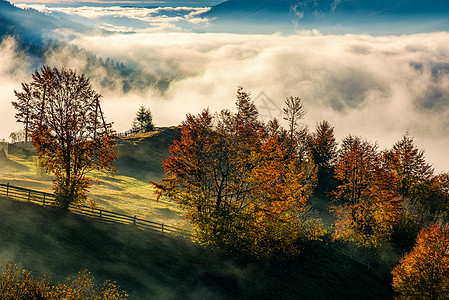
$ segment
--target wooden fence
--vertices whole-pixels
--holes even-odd
[[[69,211],[72,213],[105,222],[132,225],[139,229],[156,231],[158,232],[170,234],[180,237],[187,238],[191,238],[193,237],[190,231],[163,224],[142,219],[132,216],[122,214],[102,209],[73,205],[69,207]],[[9,184],[0,184],[0,196],[5,196],[8,198],[26,202],[30,202],[46,206],[56,206],[55,195],[53,194],[24,188],[10,185]],[[365,257],[358,256],[361,254],[349,248],[338,246],[333,249],[347,257],[351,260],[355,261],[365,266],[368,271],[382,278],[384,275],[378,267]]]
[[[72,205],[68,208],[70,212],[79,215],[99,220],[99,221],[104,222],[124,224],[128,224],[144,230],[151,230],[187,238],[192,238],[191,232],[187,230],[174,227],[165,224],[137,218],[137,216],[130,216],[98,208],[91,208],[84,206]],[[26,202],[30,202],[46,206],[56,206],[55,195],[50,193],[43,192],[10,185],[9,184],[0,184],[0,195],[13,199]]]
[[[138,132],[133,130],[129,130],[124,132],[119,133],[115,133],[114,135],[119,138],[126,137],[128,137],[129,136],[137,133]]]
[[[129,136],[140,133],[144,133],[146,131],[138,130],[132,130],[132,129],[127,131],[118,133],[114,133],[114,136],[118,138],[128,137]],[[154,130],[165,130],[170,128],[172,127],[154,127]]]

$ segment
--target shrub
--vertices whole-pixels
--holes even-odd
[[[72,279],[68,278],[64,283],[59,283],[55,285],[50,284],[49,280],[46,276],[42,276],[38,279],[33,278],[30,272],[25,270],[19,271],[18,267],[11,262],[9,262],[0,268],[0,295],[2,300],[57,300],[61,299],[70,300],[116,300],[127,299],[128,295],[125,291],[121,291],[119,287],[114,283],[107,281],[99,286],[95,286],[93,276],[87,271],[81,272],[76,278]]]

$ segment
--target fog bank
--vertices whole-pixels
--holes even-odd
[[[177,32],[121,34],[117,33],[107,36],[79,36],[70,42],[105,58],[110,57],[140,71],[165,79],[170,85],[165,89],[149,86],[128,92],[94,85],[103,96],[103,107],[108,120],[114,122],[116,130],[123,131],[129,129],[138,107],[143,104],[151,108],[157,126],[177,125],[184,119],[186,113],[197,113],[208,106],[213,112],[225,108],[233,109],[236,89],[240,85],[251,92],[263,115],[278,116],[286,96],[300,96],[308,109],[304,122],[313,128],[317,122],[325,119],[335,126],[338,140],[349,134],[361,135],[372,141],[378,141],[381,148],[389,147],[407,131],[414,137],[419,147],[425,149],[429,161],[439,170],[449,170],[449,162],[446,158],[445,151],[449,145],[449,32],[395,36],[344,35],[322,36],[317,30],[288,36],[279,34],[265,35],[204,34]],[[20,86],[20,80],[30,80],[19,54],[9,48],[4,41],[0,53],[0,59],[9,63],[0,67],[0,74],[4,83],[0,88],[3,126],[0,136],[6,137],[13,128],[14,119],[10,102],[13,98],[13,89]],[[47,55],[47,63],[53,66],[82,69],[85,64],[79,57],[75,59],[64,57],[64,53],[52,53]],[[274,110],[266,111],[267,102]],[[11,69],[24,71],[10,73]]]

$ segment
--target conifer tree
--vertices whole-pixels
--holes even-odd
[[[138,110],[135,118],[132,125],[132,130],[135,132],[148,132],[154,130],[153,119],[152,114],[150,109],[145,107],[144,105],[141,105]]]

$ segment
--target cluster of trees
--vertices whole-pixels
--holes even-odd
[[[449,295],[449,227],[441,224],[448,223],[449,201],[449,173],[435,174],[431,165],[426,162],[423,150],[418,149],[412,137],[407,134],[389,149],[380,152],[376,143],[371,143],[361,137],[349,136],[344,139],[338,149],[333,136],[333,129],[325,121],[317,125],[316,132],[309,135],[309,148],[318,167],[320,181],[318,187],[319,192],[325,191],[334,203],[332,210],[335,217],[334,228],[332,235],[335,240],[352,241],[363,247],[374,249],[387,243],[405,254],[393,270],[393,287],[398,299],[447,299]]]
[[[14,143],[26,141],[25,131],[24,130],[20,130],[22,131],[13,132],[9,135],[9,139],[10,139],[12,143]]]
[[[325,230],[317,220],[305,219],[306,203],[316,184],[316,167],[312,160],[298,148],[300,135],[296,125],[303,114],[299,98],[291,98],[286,101],[290,104],[286,110],[291,121],[290,132],[284,130],[275,119],[265,124],[258,119],[258,110],[251,100],[250,95],[239,88],[237,92],[237,113],[225,110],[213,115],[207,109],[197,116],[189,115],[183,123],[181,139],[173,144],[170,149],[171,156],[162,163],[167,176],[161,183],[153,183],[156,187],[159,195],[166,195],[173,199],[184,208],[199,240],[205,244],[233,253],[241,253],[255,257],[265,257],[277,254],[293,254],[299,252],[297,241],[303,238],[317,239],[321,237]]]
[[[334,135],[334,128],[326,121],[317,124],[315,131],[311,132],[299,123],[306,111],[298,97],[290,97],[285,101],[284,118],[288,124],[288,130],[284,129],[276,119],[265,123],[258,120],[258,112],[248,93],[239,88],[237,92],[236,113],[226,110],[212,115],[207,109],[197,116],[189,115],[182,125],[182,137],[170,147],[171,156],[162,162],[167,176],[161,183],[153,183],[159,196],[168,196],[183,207],[200,242],[233,253],[237,252],[260,258],[279,254],[288,255],[299,253],[298,245],[304,240],[318,240],[328,233],[336,240],[350,241],[372,250],[386,244],[393,245],[405,253],[411,250],[420,231],[420,235],[413,251],[421,253],[429,263],[438,247],[428,246],[424,252],[419,241],[431,241],[433,236],[439,232],[433,224],[441,220],[446,221],[449,208],[449,174],[435,174],[433,168],[425,161],[424,152],[415,146],[413,138],[407,134],[390,149],[380,151],[377,144],[356,136],[345,137],[339,148]],[[313,192],[325,193],[333,202],[332,211],[335,217],[335,222],[332,230],[326,229],[320,221],[307,216],[307,200]],[[419,255],[410,254],[401,260],[404,269],[409,270],[407,263]],[[449,250],[444,250],[440,255],[448,262]],[[399,265],[394,274],[404,274]],[[398,279],[394,282],[405,282]]]
[[[339,148],[334,136],[334,128],[326,121],[319,123],[313,133],[299,123],[306,111],[299,97],[286,98],[284,116],[289,128],[285,130],[276,119],[265,122],[258,120],[259,113],[249,94],[239,87],[236,98],[236,113],[226,110],[212,115],[207,109],[198,115],[188,115],[182,126],[182,137],[170,147],[171,156],[162,162],[167,177],[160,183],[153,183],[159,196],[168,196],[184,208],[199,240],[203,243],[230,253],[244,254],[255,258],[297,255],[301,241],[321,240],[329,232],[321,221],[308,215],[307,201],[314,191],[327,194],[334,202],[335,224],[331,234],[334,239],[352,241],[363,247],[375,248],[387,243],[395,245],[404,251],[412,250],[393,271],[395,289],[405,297],[422,297],[430,299],[442,299],[447,296],[449,257],[449,231],[447,226],[434,224],[446,220],[449,209],[449,173],[435,174],[431,166],[425,161],[424,152],[416,147],[412,138],[407,134],[389,150],[379,151],[378,146],[360,137],[350,136],[344,138]],[[14,92],[18,100],[12,103],[17,110],[16,121],[24,123],[25,141],[30,135],[45,171],[55,174],[54,188],[59,206],[67,209],[70,204],[85,201],[90,179],[85,175],[92,169],[114,170],[112,163],[117,156],[111,123],[105,122],[99,101],[101,96],[91,89],[89,79],[72,70],[45,67],[34,73],[32,82],[22,84],[22,92]],[[153,129],[151,111],[142,105],[132,126],[137,130],[147,131]],[[438,256],[438,264],[432,261]]]
[[[447,173],[435,175],[433,169],[425,160],[423,151],[418,149],[414,144],[413,138],[406,135],[394,145],[391,150],[379,151],[377,146],[359,137],[350,136],[344,139],[334,166],[334,177],[337,181],[337,185],[331,194],[337,205],[333,208],[337,218],[335,234],[337,238],[351,239],[364,246],[376,247],[386,242],[391,242],[405,250],[410,249],[420,229],[437,221],[446,219],[449,200],[449,178]]]

